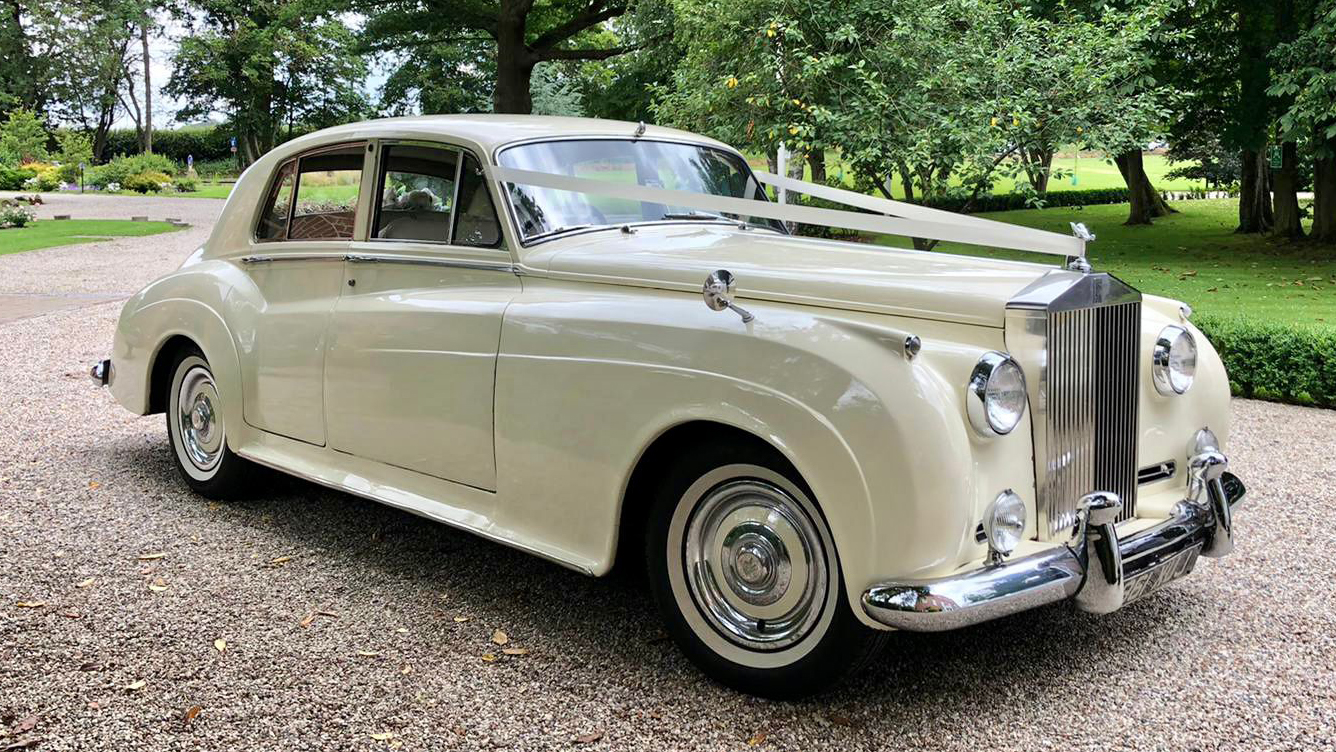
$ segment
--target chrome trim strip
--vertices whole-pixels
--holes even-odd
[[[472,261],[452,259],[442,259],[406,256],[395,256],[380,254],[348,254],[342,257],[347,261],[353,263],[384,263],[418,265],[486,271],[502,271],[512,273],[517,273],[515,264],[507,262]]]
[[[1145,467],[1138,469],[1137,480],[1138,485],[1144,485],[1174,478],[1176,474],[1177,465],[1175,460],[1167,460]]]
[[[1120,604],[1129,581],[1151,573],[1184,552],[1200,546],[1209,549],[1215,536],[1228,535],[1232,543],[1232,530],[1220,531],[1217,507],[1232,511],[1243,501],[1247,490],[1237,477],[1226,471],[1210,489],[1209,506],[1182,501],[1173,511],[1173,516],[1156,525],[1119,541],[1108,518],[1111,506],[1100,516],[1094,506],[1080,509],[1076,531],[1070,541],[999,566],[980,565],[939,578],[893,581],[875,584],[862,594],[862,606],[869,617],[887,627],[912,631],[941,631],[969,626],[1060,600],[1077,597],[1078,605],[1086,610]],[[1092,556],[1100,561],[1100,578],[1089,577]]]
[[[284,261],[316,261],[323,260],[344,261],[347,255],[339,251],[330,253],[293,254],[253,255],[242,256],[238,259],[240,263],[248,265],[261,264]]]

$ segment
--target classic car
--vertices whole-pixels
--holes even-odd
[[[1232,516],[1245,491],[1221,452],[1230,428],[1228,380],[1219,358],[1181,303],[1141,293],[1087,262],[1085,228],[1066,236],[956,215],[754,171],[739,151],[705,136],[643,124],[547,117],[439,116],[380,120],[335,127],[289,141],[259,159],[241,176],[206,244],[125,303],[109,358],[92,366],[92,377],[134,414],[165,413],[171,454],[187,485],[208,498],[244,494],[255,463],[440,521],[597,577],[619,564],[642,567],[669,634],[707,675],[761,696],[801,696],[831,684],[873,656],[894,630],[950,630],[1062,600],[1088,612],[1110,613],[1233,548]],[[798,236],[801,224],[971,244],[985,248],[970,255]],[[767,188],[844,203],[849,211],[780,201]],[[997,248],[1047,253],[1037,262],[998,256]]]

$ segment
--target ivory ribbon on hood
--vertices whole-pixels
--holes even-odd
[[[699,210],[813,225],[1059,255],[1065,257],[1085,256],[1085,241],[1079,238],[870,196],[761,172],[755,173],[759,182],[867,210],[876,214],[786,204],[605,181],[498,166],[493,168],[493,175],[502,182],[683,207]]]

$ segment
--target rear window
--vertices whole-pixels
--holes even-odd
[[[363,161],[363,144],[356,144],[321,151],[284,164],[276,174],[257,228],[257,239],[264,241],[289,240],[337,240],[352,239],[357,216]]]

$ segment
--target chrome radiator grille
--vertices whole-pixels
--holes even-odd
[[[1049,317],[1049,365],[1046,385],[1047,420],[1034,430],[1047,433],[1047,457],[1035,457],[1046,464],[1045,481],[1038,489],[1038,508],[1047,510],[1047,537],[1060,537],[1074,526],[1077,499],[1093,490],[1116,492],[1125,502],[1120,521],[1135,515],[1137,462],[1138,335],[1140,324],[1140,301],[1053,313]]]
[[[1109,274],[1060,271],[1048,274],[1023,291],[1007,305],[1006,346],[1025,371],[1030,401],[1033,443],[1038,538],[1065,539],[1075,525],[1077,503],[1082,496],[1096,490],[1116,493],[1125,501],[1120,520],[1136,515],[1141,295]]]

